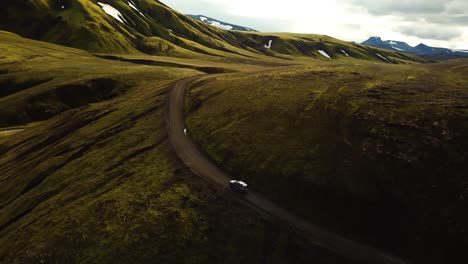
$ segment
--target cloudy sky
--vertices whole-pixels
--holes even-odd
[[[290,32],[323,34],[349,41],[361,42],[372,36],[379,36],[386,40],[401,40],[413,45],[423,43],[434,46],[462,49],[468,49],[468,0],[290,0],[286,1],[273,0],[160,0],[171,7],[185,14],[204,15],[228,22],[267,32]]]

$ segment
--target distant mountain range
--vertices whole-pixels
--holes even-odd
[[[411,46],[404,42],[399,41],[389,40],[384,41],[379,37],[372,37],[367,40],[361,43],[361,44],[369,46],[387,49],[391,50],[404,52],[430,59],[439,60],[444,60],[460,58],[468,58],[468,50],[454,50],[446,48],[432,47],[426,45],[422,43],[414,47]]]
[[[253,32],[257,32],[259,31],[246,27],[232,24],[215,19],[206,16],[200,15],[186,15],[188,16],[199,21],[209,24],[213,26],[227,30],[250,31]]]

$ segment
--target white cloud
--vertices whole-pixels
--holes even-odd
[[[383,0],[293,0],[286,1],[269,0],[161,0],[168,5],[185,14],[197,14],[206,15],[227,22],[269,32],[287,32],[323,34],[349,41],[361,42],[371,36],[377,35],[385,39],[392,39],[405,41],[412,45],[416,45],[422,42],[429,45],[468,49],[468,27],[465,19],[468,15],[467,0],[431,0],[430,4],[425,0],[411,0],[405,1]],[[429,23],[432,31],[439,31],[432,34],[428,32],[418,34],[417,29]]]
[[[467,14],[468,6],[468,1],[449,1],[446,6],[446,12],[449,14],[459,14],[457,15],[465,14],[465,15]]]
[[[361,6],[365,7],[371,14],[381,15],[392,14],[423,14],[440,13],[445,11],[445,7],[447,2],[451,2],[451,0],[430,0],[430,5],[427,0],[407,0],[403,1],[387,0],[348,0],[350,3]]]
[[[408,25],[399,27],[398,30],[405,34],[409,36],[413,36],[425,39],[444,40],[451,40],[460,36],[463,33],[457,29],[448,28],[444,31],[439,30],[433,25],[422,24],[416,27],[413,25]]]

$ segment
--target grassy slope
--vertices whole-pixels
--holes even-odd
[[[91,95],[102,94],[89,100],[66,100],[66,108],[38,119],[50,118],[11,136],[0,138],[0,263],[263,263],[347,263],[334,255],[310,245],[265,216],[260,215],[237,201],[232,194],[192,176],[172,155],[164,129],[163,112],[167,86],[171,80],[201,73],[194,70],[148,66],[98,59],[78,50],[22,39],[12,34],[0,33],[0,46],[10,52],[0,54],[0,80],[10,80],[8,87],[21,90],[1,98],[0,119],[7,126],[26,123],[34,119],[30,115],[8,122],[14,116],[9,112],[13,106],[16,113],[23,113],[26,106],[47,103],[47,109],[58,109],[64,105],[64,99],[53,92],[59,87],[101,78],[110,79],[112,83],[94,87]],[[79,99],[81,94],[88,94],[87,86],[73,86],[69,89],[75,99]],[[107,90],[108,85],[119,91],[113,96],[113,89]],[[51,79],[44,83],[36,81],[43,78]],[[5,93],[5,81],[0,90]],[[32,113],[45,109],[38,107]]]
[[[134,0],[133,2],[143,15],[129,6],[128,1],[118,0],[102,0],[120,11],[126,22],[122,23],[106,14],[95,1],[83,0],[63,0],[59,2],[50,0],[32,0],[9,3],[7,7],[0,10],[0,28],[17,33],[23,36],[82,49],[97,53],[134,54],[138,55],[142,52],[151,55],[206,59],[211,60],[215,57],[222,57],[242,59],[255,58],[269,60],[269,57],[295,60],[299,57],[329,60],[318,53],[319,49],[326,51],[334,60],[350,60],[341,50],[346,51],[351,57],[362,60],[383,61],[376,53],[383,55],[393,63],[411,63],[428,61],[418,57],[402,53],[367,47],[319,35],[272,33],[252,33],[233,31],[226,31],[189,18],[155,0]],[[267,49],[263,46],[273,39],[272,49]]]
[[[322,55],[317,51],[323,50],[334,60],[348,60],[352,58],[381,62],[386,62],[376,54],[377,53],[385,57],[393,63],[397,64],[401,64],[419,62],[427,62],[427,60],[411,55],[403,53],[393,52],[383,49],[372,48],[354,43],[342,41],[325,35],[301,34],[285,33],[233,32],[239,42],[245,45],[263,51],[266,55],[275,56],[293,59],[304,56],[322,60],[329,60]],[[272,43],[271,49],[264,48],[264,45],[268,44],[271,39]]]
[[[193,52],[220,56],[225,55],[236,56],[251,54],[230,44],[232,36],[216,28],[208,28],[170,9],[157,1],[149,0],[142,0],[134,1],[136,6],[144,15],[140,14],[129,6],[128,1],[116,0],[102,1],[120,11],[126,22],[122,23],[105,13],[95,1],[81,0],[77,1],[65,0],[60,3],[49,0],[32,0],[34,1],[9,3],[7,8],[0,10],[0,22],[1,28],[27,37],[83,49],[94,52],[117,53],[121,54],[136,53],[140,50],[151,54],[179,56],[201,56]],[[223,51],[229,51],[226,55]],[[62,4],[65,8],[61,8]]]
[[[392,65],[368,63],[333,64],[329,63],[293,67],[247,74],[234,74],[218,77],[215,82],[193,89],[190,96],[192,112],[188,119],[188,128],[204,149],[232,174],[250,183],[251,187],[315,222],[394,251],[425,263],[455,262],[467,258],[463,249],[468,245],[465,234],[468,220],[466,209],[468,198],[467,160],[468,98],[467,61],[456,61],[441,64],[421,65]]]
[[[130,87],[138,82],[147,82],[178,78],[182,74],[186,76],[193,75],[200,72],[188,69],[175,70],[170,68],[138,66],[128,63],[98,59],[83,51],[49,44],[42,42],[32,41],[4,32],[0,32],[0,49],[8,51],[0,56],[0,83],[1,87],[0,96],[0,114],[2,118],[0,122],[0,127],[22,124],[45,119],[67,110],[89,103],[111,98],[123,93]]]

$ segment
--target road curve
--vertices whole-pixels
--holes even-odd
[[[291,213],[257,193],[251,191],[242,197],[245,201],[251,204],[258,209],[268,213],[287,223],[298,230],[302,235],[313,243],[333,251],[338,254],[358,263],[373,264],[402,264],[406,262],[396,257],[387,254],[376,249],[342,237],[321,228],[308,222],[304,219]],[[228,182],[231,178],[213,163],[210,159],[200,152],[190,136],[184,134],[185,124],[184,110],[185,104],[185,96],[189,86],[195,81],[202,77],[199,76],[182,79],[169,86],[169,90],[168,107],[166,115],[166,127],[170,142],[178,156],[193,173],[201,177],[207,178],[223,186],[227,186]]]

